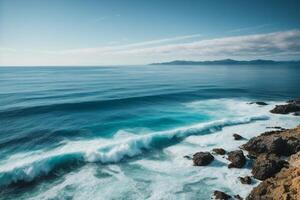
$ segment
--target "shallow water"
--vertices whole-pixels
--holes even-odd
[[[300,117],[275,115],[268,112],[274,105],[288,99],[300,96],[300,66],[290,65],[258,66],[133,66],[111,67],[92,67],[0,68],[0,199],[209,199],[211,192],[216,189],[221,189],[230,193],[245,196],[252,187],[241,185],[236,177],[250,173],[248,168],[240,170],[227,169],[227,160],[219,156],[209,167],[193,167],[191,161],[183,158],[184,155],[190,155],[201,150],[210,150],[215,147],[223,147],[228,150],[235,149],[245,141],[233,141],[231,137],[233,132],[238,132],[248,138],[266,130],[266,126],[279,125],[287,128],[297,125],[300,121]],[[266,101],[271,105],[261,106],[247,103],[251,101]]]

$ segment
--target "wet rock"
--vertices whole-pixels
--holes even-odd
[[[243,198],[239,195],[234,195],[234,198],[237,200],[243,200]]]
[[[296,112],[292,115],[296,116],[300,116],[300,112]]]
[[[282,130],[288,130],[279,126],[274,126],[272,127],[265,127],[271,129],[276,129],[284,131]]]
[[[198,152],[193,155],[193,161],[195,166],[205,166],[211,163],[214,159],[214,157],[208,152]]]
[[[183,157],[189,160],[193,159],[192,158],[191,156],[187,155],[183,156]]]
[[[231,199],[231,196],[221,191],[216,190],[216,192],[215,190],[213,194],[214,198],[214,199],[219,200],[227,200]]]
[[[226,153],[226,151],[222,148],[215,148],[211,150],[216,154],[221,155],[225,155]]]
[[[269,105],[267,103],[260,101],[256,102],[254,102],[255,104],[263,106],[265,105]]]
[[[228,166],[228,168],[241,168],[245,165],[246,161],[246,159],[244,155],[242,150],[234,150],[236,151],[232,151],[228,153],[228,157],[227,159],[231,162]]]
[[[238,134],[234,133],[236,134],[233,134],[234,140],[240,140],[244,138]]]
[[[259,101],[255,102],[251,102],[247,104],[253,104],[262,105],[260,106],[268,105],[268,104],[262,101]]]
[[[298,104],[292,103],[288,103],[290,104],[280,105],[276,105],[274,109],[270,110],[271,113],[278,114],[287,114],[300,111],[300,106],[296,105]]]
[[[287,161],[281,160],[274,154],[263,154],[259,156],[258,156],[256,160],[254,162],[252,168],[252,173],[255,178],[260,180],[264,180],[275,175],[278,172],[284,167],[288,165]]]
[[[252,180],[250,176],[247,176],[243,177],[239,177],[240,182],[243,184],[251,184],[252,182]]]

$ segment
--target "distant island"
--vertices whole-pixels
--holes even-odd
[[[204,61],[194,61],[178,60],[167,62],[157,63],[153,63],[149,65],[258,65],[265,64],[269,65],[282,64],[300,64],[300,60],[294,61],[283,61],[265,60],[261,59],[245,61],[243,60],[224,59],[222,60]]]

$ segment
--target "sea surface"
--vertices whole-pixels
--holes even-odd
[[[243,65],[228,66],[224,65],[212,66],[152,66],[76,67],[0,67],[0,199],[50,199],[54,200],[67,199],[81,200],[108,199],[122,199],[126,200],[147,199],[155,200],[162,199],[210,199],[211,193],[217,189],[245,197],[254,185],[242,185],[236,177],[250,174],[249,163],[242,169],[227,169],[228,160],[220,156],[215,156],[215,161],[207,167],[194,167],[191,161],[183,156],[191,156],[198,151],[209,151],[213,148],[220,147],[230,150],[236,149],[248,139],[266,130],[268,126],[282,126],[286,128],[293,127],[300,123],[300,118],[292,115],[276,115],[268,112],[274,105],[300,96],[300,66],[294,65]],[[232,133],[238,133],[245,137],[245,141],[233,141]],[[254,101],[265,101],[270,105],[262,106],[248,103]]]

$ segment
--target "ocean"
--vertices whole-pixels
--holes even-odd
[[[275,105],[300,96],[300,65],[218,65],[212,66],[149,65],[147,66],[59,67],[0,67],[0,199],[50,199],[54,200],[67,199],[81,200],[108,199],[122,199],[126,200],[147,199],[151,200],[166,199],[210,199],[213,190],[221,190],[233,195],[238,194],[245,197],[257,182],[252,185],[242,185],[236,177],[250,174],[249,161],[244,169],[227,169],[228,161],[221,156],[215,156],[215,160],[211,165],[204,167],[194,167],[192,161],[183,157],[190,156],[199,151],[209,151],[213,148],[221,147],[227,150],[234,150],[246,141],[233,141],[232,134],[237,133],[248,139],[267,130],[269,126],[281,126],[288,129],[299,124],[300,116],[271,114],[269,110]],[[265,101],[269,105],[263,106],[248,103],[255,101]]]

